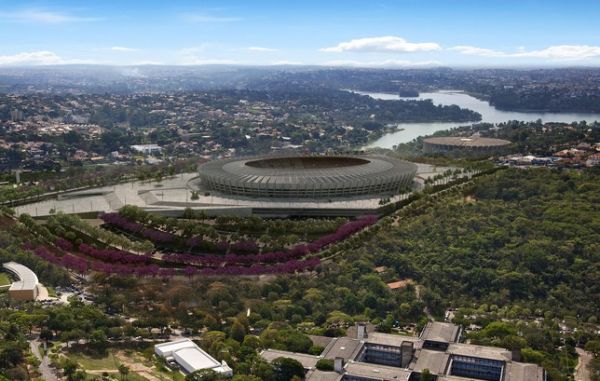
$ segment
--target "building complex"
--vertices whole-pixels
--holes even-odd
[[[269,349],[262,352],[261,356],[268,362],[280,357],[288,357],[298,360],[307,371],[306,381],[422,381],[424,374],[429,374],[431,380],[444,381],[546,381],[545,371],[539,365],[519,362],[519,353],[502,348],[465,344],[460,342],[462,331],[460,327],[452,323],[429,322],[419,337],[414,337],[374,332],[367,332],[366,325],[358,324],[355,337],[340,337],[331,339],[323,351],[319,356],[274,350]],[[334,361],[334,371],[317,370],[316,366],[319,359],[328,359]]]

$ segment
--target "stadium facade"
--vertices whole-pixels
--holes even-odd
[[[359,196],[377,196],[392,195],[410,188],[417,170],[417,165],[393,158],[381,156],[335,155],[324,155],[322,156],[262,156],[240,159],[229,159],[212,161],[204,164],[199,168],[199,174],[203,188],[223,194],[255,198],[298,199],[335,199]]]
[[[470,137],[434,137],[423,139],[423,153],[449,153],[472,154],[479,155],[499,153],[504,152],[511,142],[507,140],[492,138],[486,138],[475,135]]]

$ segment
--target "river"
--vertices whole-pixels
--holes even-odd
[[[583,121],[592,122],[600,119],[600,114],[586,113],[550,113],[505,111],[499,110],[492,106],[486,101],[481,100],[459,91],[440,91],[438,92],[422,93],[416,98],[401,98],[397,94],[364,92],[356,92],[363,95],[368,95],[375,99],[392,100],[418,100],[431,99],[435,105],[455,105],[475,111],[482,115],[481,122],[498,123],[514,120],[525,121],[533,121],[540,119],[544,122],[564,122]],[[372,143],[368,147],[392,148],[396,144],[409,142],[419,136],[429,135],[437,131],[444,130],[459,126],[471,124],[468,122],[433,122],[429,123],[398,123],[398,131],[386,134]]]

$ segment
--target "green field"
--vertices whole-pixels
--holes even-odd
[[[127,376],[127,381],[148,381],[148,379],[134,372],[129,372]],[[120,380],[121,378],[120,374],[118,373],[108,373],[114,378]]]
[[[57,295],[55,289],[52,287],[46,287],[46,288],[48,292],[49,297],[57,297]]]
[[[7,274],[4,273],[0,273],[0,286],[10,285],[12,283],[10,279]]]
[[[109,352],[106,356],[102,357],[94,357],[86,355],[70,353],[68,356],[70,359],[75,361],[80,364],[83,369],[88,370],[102,370],[106,369],[108,370],[113,369],[116,371],[119,364],[116,358]]]

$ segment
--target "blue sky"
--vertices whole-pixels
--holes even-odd
[[[0,66],[85,63],[129,65],[134,64],[175,64],[180,65],[221,63],[262,65],[287,64],[335,65],[377,67],[466,66],[600,66],[600,24],[596,19],[600,12],[600,1],[475,0],[317,1],[307,0],[247,1],[110,1],[0,1]]]

